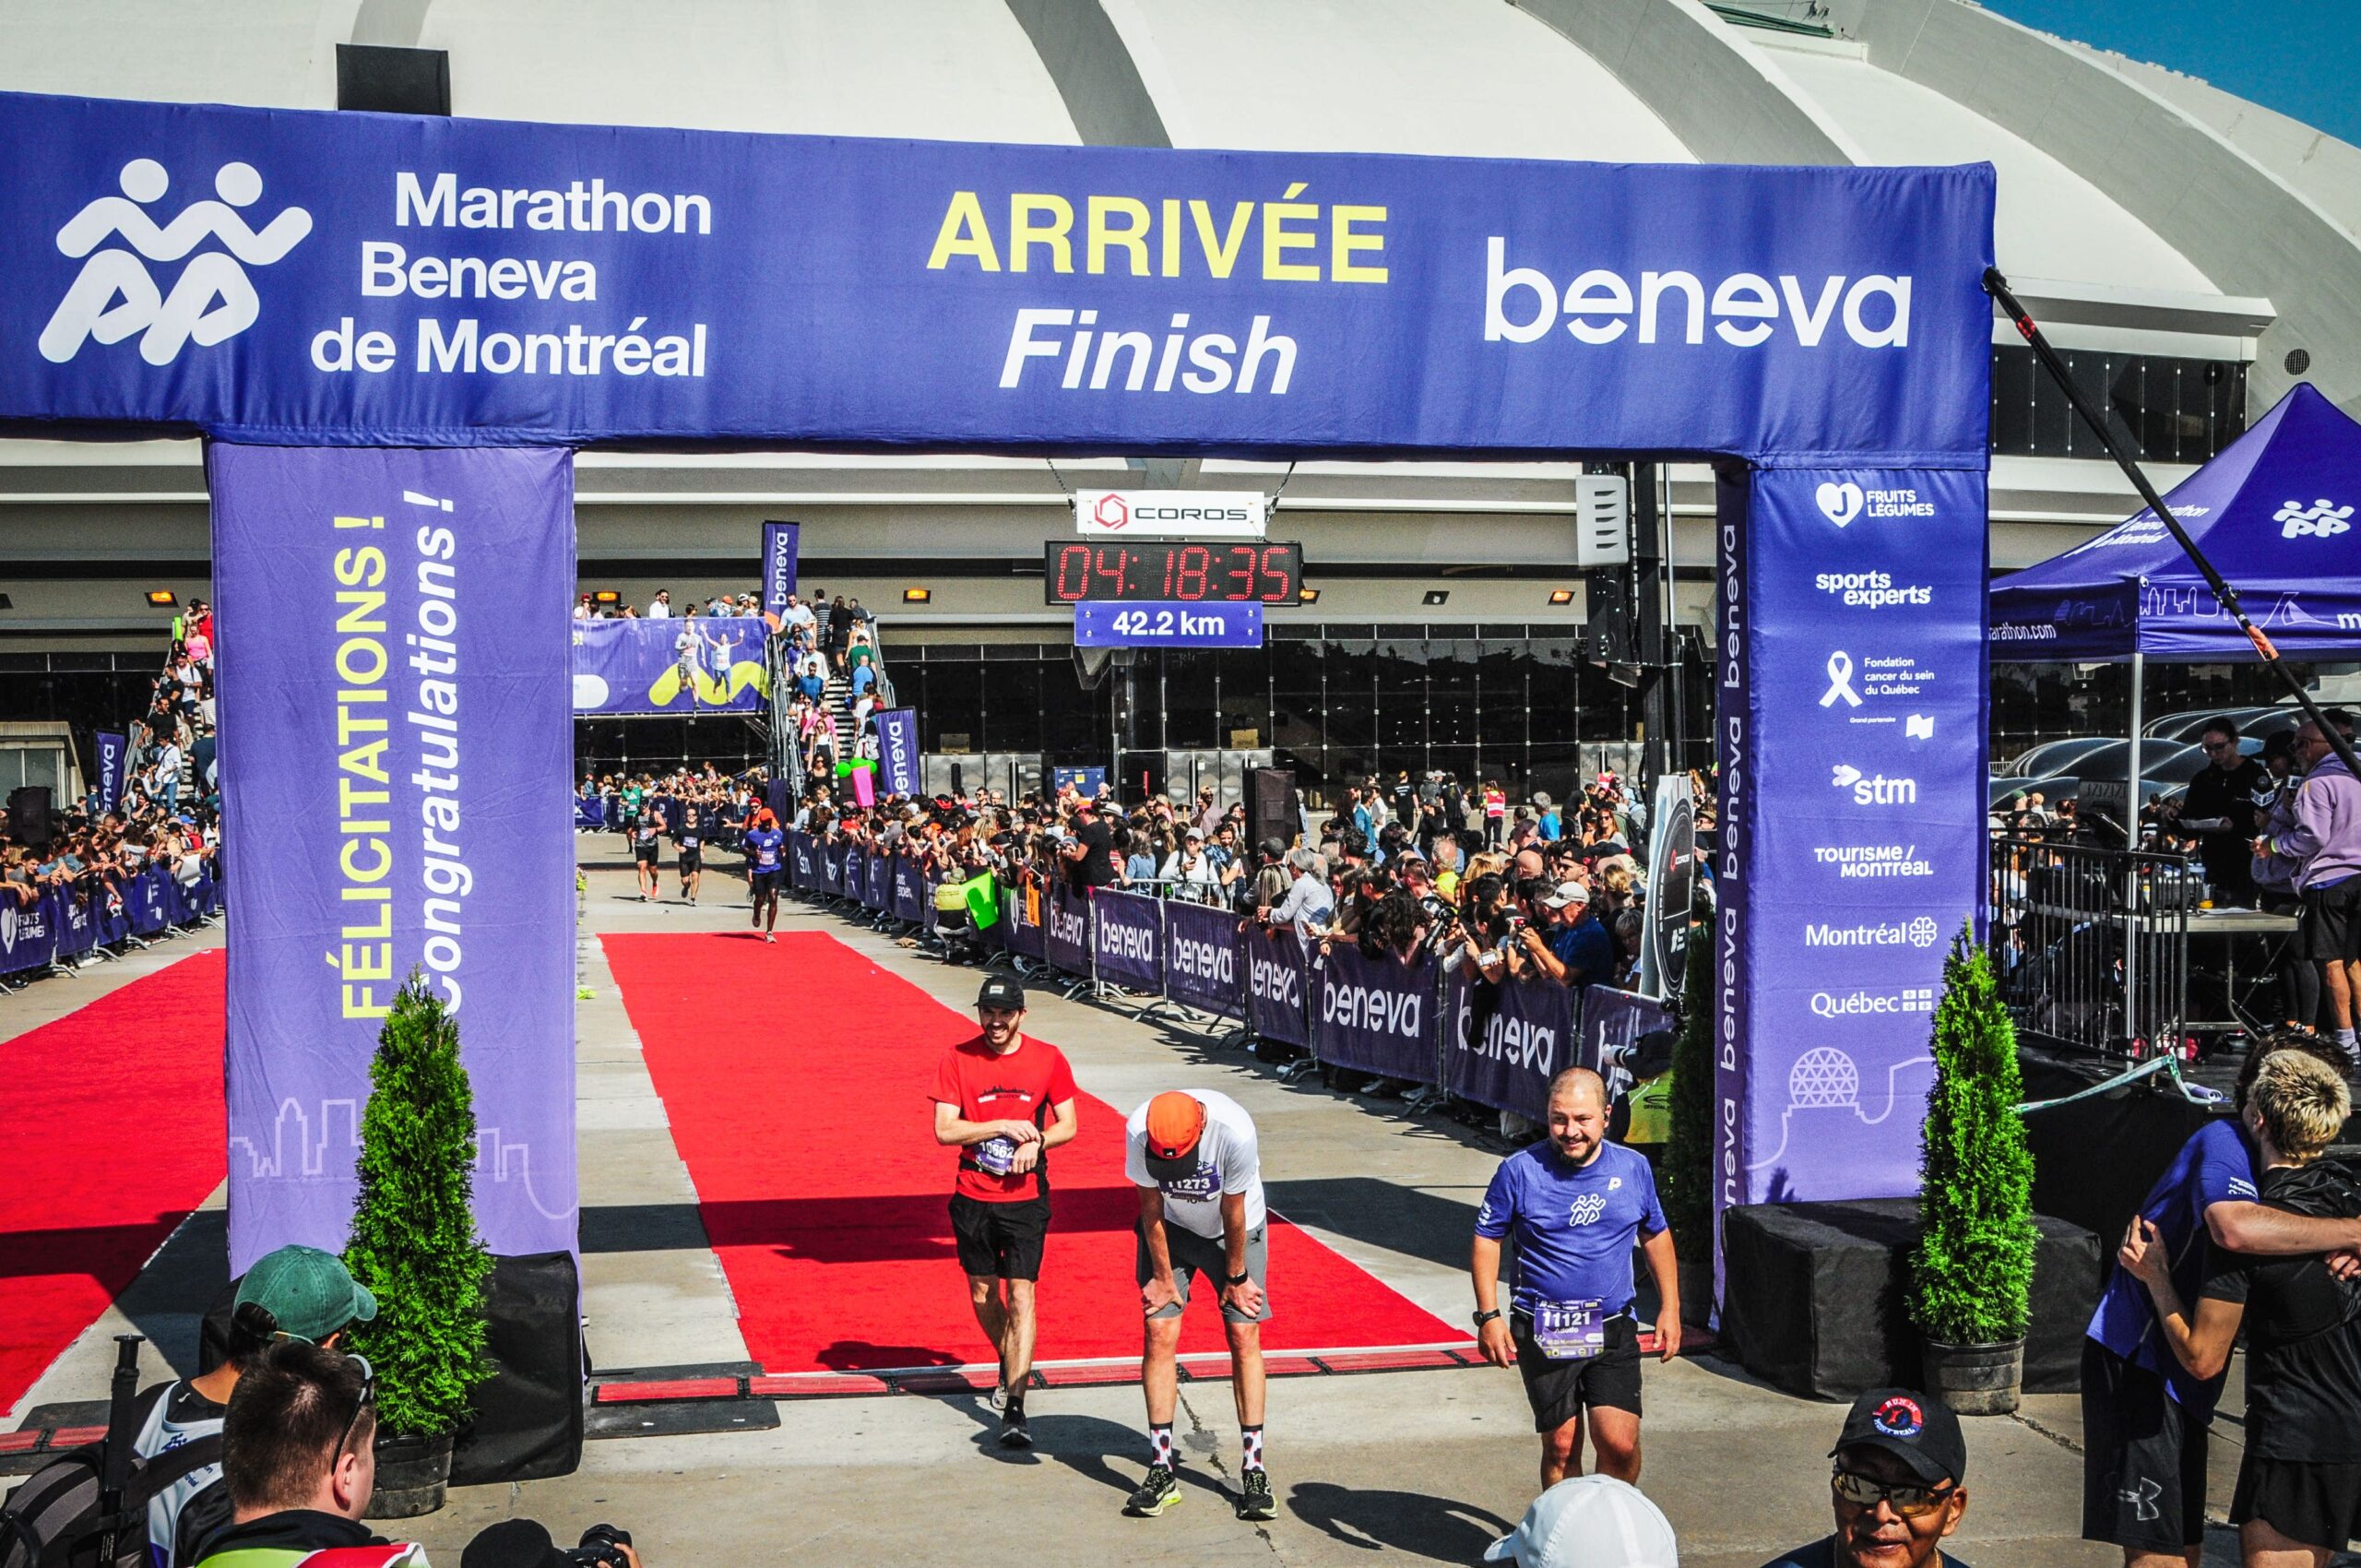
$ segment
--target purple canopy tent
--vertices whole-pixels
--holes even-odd
[[[2241,436],[2164,498],[2168,507],[2243,600],[2253,622],[2290,659],[2361,659],[2361,531],[2354,526],[2361,502],[2361,427],[2308,384],[2300,384]],[[2003,662],[2130,662],[2131,710],[2127,817],[2139,802],[2143,663],[2151,657],[2181,662],[2242,661],[2254,650],[2153,512],[2145,508],[2097,537],[1994,585],[1989,593],[1991,658]]]

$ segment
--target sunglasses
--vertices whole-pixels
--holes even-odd
[[[347,1355],[347,1360],[358,1363],[362,1370],[364,1380],[360,1397],[331,1456],[331,1467],[339,1461],[353,1435],[362,1413],[374,1408],[376,1395],[374,1369],[366,1358],[355,1353]]]
[[[1953,1484],[1933,1487],[1921,1483],[1887,1483],[1839,1467],[1833,1471],[1832,1483],[1836,1495],[1865,1509],[1874,1509],[1881,1501],[1889,1504],[1903,1518],[1916,1518],[1940,1506],[1956,1489]]]

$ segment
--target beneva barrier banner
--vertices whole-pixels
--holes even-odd
[[[1406,965],[1393,957],[1367,958],[1353,943],[1334,944],[1312,969],[1315,985],[1311,1024],[1312,1050],[1323,1063],[1418,1083],[1433,1083],[1436,1071],[1437,962],[1424,952],[1415,963]]]

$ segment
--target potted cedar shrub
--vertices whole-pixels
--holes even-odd
[[[1684,1320],[1702,1326],[1711,1321],[1715,1240],[1713,1175],[1714,1008],[1710,926],[1693,924],[1689,932],[1681,996],[1681,1019],[1674,1051],[1667,1103],[1667,1138],[1661,1163],[1662,1199],[1676,1246]]]
[[[1925,1388],[1961,1414],[2006,1414],[2018,1408],[2036,1241],[2031,1194],[2033,1165],[2019,1109],[2022,1088],[2013,1027],[2000,1001],[1988,956],[1964,926],[1945,961],[1943,992],[1934,1013],[1932,1051],[1937,1069],[1924,1125],[1920,1207],[1922,1229],[1910,1270],[1909,1312],[1923,1338]]]
[[[414,969],[388,1009],[371,1069],[372,1091],[362,1121],[358,1194],[345,1261],[354,1278],[373,1291],[380,1306],[376,1318],[354,1330],[351,1348],[370,1361],[376,1379],[377,1484],[371,1516],[399,1519],[434,1512],[444,1502],[455,1432],[472,1417],[471,1392],[489,1376],[483,1284],[492,1265],[474,1225],[470,1202],[477,1128],[456,1021]]]

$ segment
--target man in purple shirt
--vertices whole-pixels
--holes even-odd
[[[2255,839],[2256,855],[2282,857],[2297,862],[2295,882],[2301,897],[2296,956],[2318,964],[2331,1010],[2332,1039],[2351,1063],[2361,1065],[2355,1030],[2355,1000],[2361,995],[2361,784],[2334,753],[2317,722],[2308,721],[2296,731],[2296,757],[2307,773],[2294,802],[2295,826],[2285,832]],[[2351,717],[2339,708],[2325,715],[2349,740],[2354,731]]]
[[[2208,1428],[2225,1375],[2201,1380],[2190,1376],[2165,1342],[2144,1285],[2119,1267],[2111,1275],[2087,1331],[2080,1376],[2084,1431],[2083,1538],[2121,1546],[2127,1568],[2198,1568],[2203,1537]],[[2236,1118],[2214,1119],[2189,1138],[2141,1206],[2189,1300],[2207,1273],[2209,1247],[2260,1255],[2339,1254],[2332,1265],[2349,1273],[2361,1258],[2361,1220],[2312,1218],[2260,1204],[2254,1146]]]

